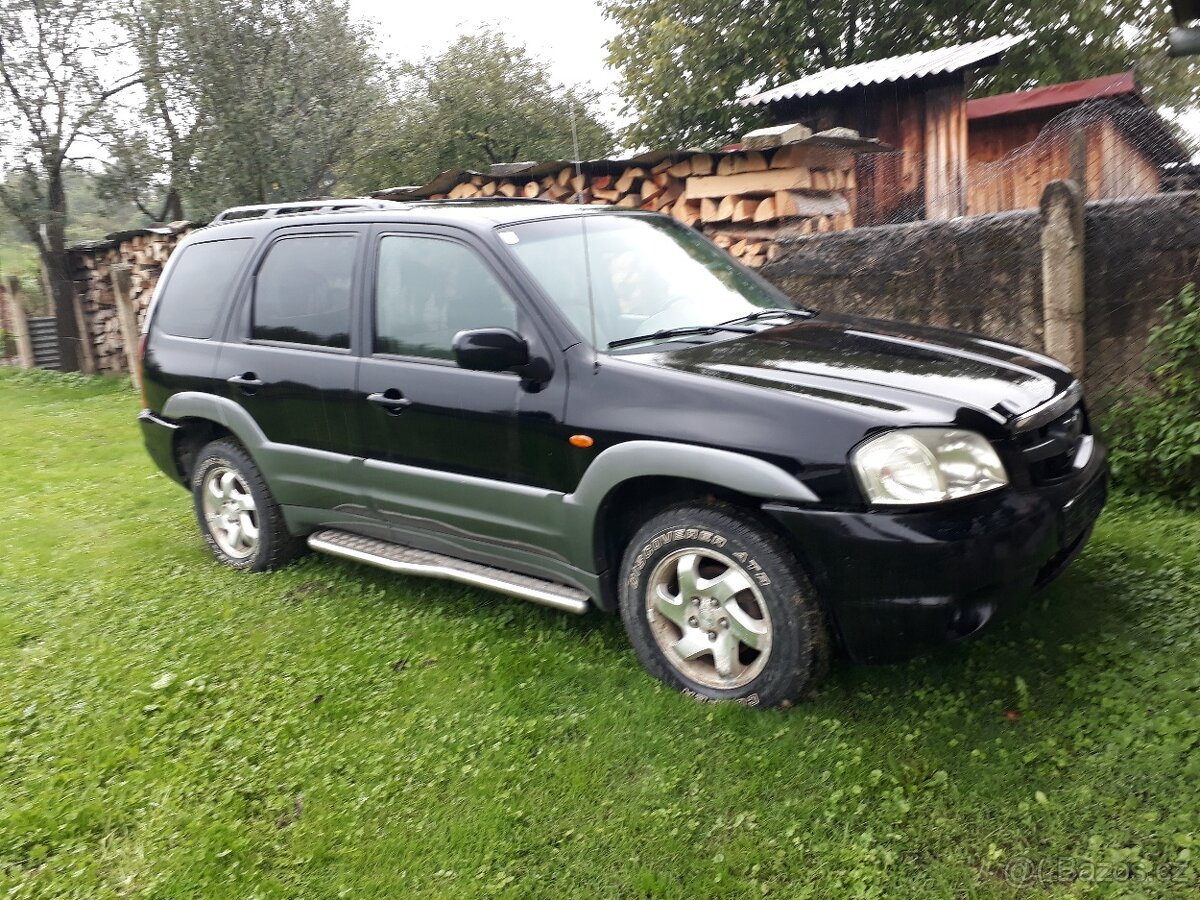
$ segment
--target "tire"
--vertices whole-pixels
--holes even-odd
[[[211,553],[221,563],[235,569],[257,572],[269,571],[285,564],[305,550],[303,540],[288,533],[282,514],[261,473],[247,452],[233,439],[225,438],[208,443],[196,456],[190,480],[195,512],[201,533]]]
[[[694,697],[714,701],[731,700],[749,705],[786,706],[804,697],[826,672],[829,653],[828,631],[814,593],[792,553],[777,536],[756,519],[729,504],[690,502],[669,507],[648,520],[634,536],[622,559],[619,588],[621,618],[638,659],[652,675]]]

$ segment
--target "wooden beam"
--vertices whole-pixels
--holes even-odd
[[[794,190],[810,188],[812,181],[809,169],[794,169],[779,169],[730,175],[722,175],[698,177],[694,176],[687,179],[687,197],[694,199],[734,195],[769,196],[780,190]]]
[[[780,191],[774,195],[776,213],[778,217],[809,217],[823,215],[845,214],[850,212],[850,204],[844,195],[836,193],[823,193],[819,194],[802,192]]]
[[[132,267],[127,264],[118,264],[110,267],[110,273],[121,336],[129,372],[135,386],[140,392],[142,387],[142,379],[137,357],[137,348],[139,339],[136,310],[132,296]]]
[[[742,143],[748,150],[760,150],[783,145],[802,140],[812,135],[812,130],[803,125],[797,124],[783,124],[785,125],[770,126],[752,131],[744,135]]]
[[[848,168],[854,164],[854,154],[847,150],[837,149],[830,147],[798,144],[784,146],[774,151],[770,160],[770,168],[779,168],[816,167],[823,168]]]
[[[18,363],[21,368],[30,369],[34,367],[34,358],[31,340],[28,328],[27,318],[20,298],[20,279],[16,276],[8,276],[6,285],[0,285],[0,292],[4,292],[4,299],[8,306],[9,312],[9,319],[17,346],[18,356]]]

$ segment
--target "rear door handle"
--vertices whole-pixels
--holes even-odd
[[[394,388],[381,392],[369,393],[366,399],[371,403],[382,406],[392,415],[397,415],[405,408],[411,405],[413,401],[403,396],[402,392]]]
[[[254,372],[247,372],[240,375],[236,375],[227,379],[227,383],[246,389],[254,390],[263,386],[264,382],[258,378]]]

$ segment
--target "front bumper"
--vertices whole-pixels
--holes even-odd
[[[792,536],[794,545],[850,656],[860,663],[894,662],[977,633],[1005,607],[1049,583],[1064,570],[1085,545],[1107,496],[1107,453],[1098,441],[1086,466],[1057,484],[1022,490],[1007,488],[979,498],[954,502],[941,507],[902,511],[835,511],[772,503],[762,507]]]

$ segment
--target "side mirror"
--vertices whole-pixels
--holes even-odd
[[[530,361],[529,347],[525,339],[510,329],[497,327],[460,331],[454,337],[452,347],[457,364],[463,369],[493,372],[515,371],[528,365]]]

